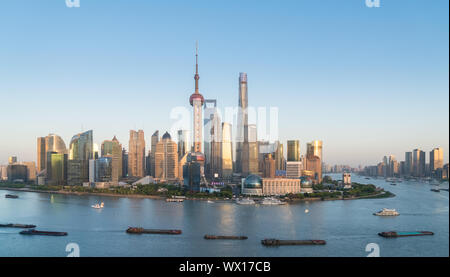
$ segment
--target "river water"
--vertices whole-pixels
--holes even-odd
[[[395,198],[303,202],[280,206],[244,206],[229,202],[186,201],[182,203],[168,203],[163,200],[95,196],[77,196],[0,190],[0,223],[12,223],[35,224],[38,230],[61,231],[69,232],[67,237],[26,236],[17,234],[21,229],[0,228],[0,256],[67,256],[66,247],[68,243],[77,243],[80,256],[289,256],[300,257],[309,256],[364,257],[375,250],[366,252],[366,246],[370,243],[377,243],[380,256],[449,256],[449,195],[447,191],[435,192],[430,191],[431,185],[414,181],[404,181],[393,186],[381,179],[368,179],[352,175],[353,182],[372,183],[396,194]],[[320,239],[328,241],[325,246],[298,246],[264,247],[259,241],[265,238],[292,239]],[[131,235],[124,232],[128,226],[141,226],[145,228],[180,229],[184,232],[180,235]],[[434,232],[435,236],[409,237],[389,239],[378,236],[378,232],[391,230],[402,231],[426,230]],[[246,235],[250,239],[242,241],[203,240],[204,234]],[[401,215],[396,217],[379,217],[371,214],[383,208],[395,208]],[[105,208],[101,210],[94,209],[90,206],[100,202],[105,202]],[[3,196],[8,193],[19,194],[19,199],[7,199]],[[340,179],[339,175],[330,174],[335,179]],[[448,188],[448,182],[440,187]]]

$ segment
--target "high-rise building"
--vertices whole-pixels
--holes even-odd
[[[122,178],[123,174],[122,170],[123,168],[122,146],[117,139],[115,135],[112,140],[104,140],[101,146],[101,156],[104,157],[110,157],[111,159],[111,181],[116,184],[118,184],[120,178]]]
[[[178,172],[179,174],[178,165],[178,152],[177,145],[171,138],[170,134],[167,132],[162,136],[162,140],[158,142],[156,147],[155,160],[155,178],[158,178],[162,180],[174,180],[178,178]]]
[[[307,155],[305,161],[307,162],[306,163],[305,167],[307,171],[313,172],[313,178],[315,183],[321,183],[322,181],[322,170],[321,161],[319,157],[314,155]]]
[[[221,133],[222,129],[221,119],[217,107],[217,101],[214,99],[206,99],[204,103],[204,144],[205,166],[205,174],[211,177],[215,174],[219,174],[220,168],[220,151],[222,137]]]
[[[204,174],[204,166],[205,158],[203,153],[197,152],[188,153],[186,162],[183,167],[183,179],[184,187],[189,190],[197,192],[200,191],[200,188]]]
[[[39,172],[43,171],[46,167],[46,148],[45,137],[38,137],[37,140],[37,171]]]
[[[69,185],[80,185],[84,182],[89,182],[89,160],[93,158],[93,132],[94,131],[90,130],[85,132],[74,135],[71,140],[69,148],[67,174],[67,181]]]
[[[15,156],[10,156],[8,159],[8,164],[11,164],[9,165],[17,163],[17,157]]]
[[[27,168],[27,177],[28,181],[35,181],[36,179],[37,172],[36,171],[36,166],[35,162],[31,161],[29,162],[22,162]]]
[[[241,72],[239,76],[239,95],[238,110],[236,132],[236,172],[240,173],[248,174],[249,153],[248,136],[248,92],[247,75],[248,74]],[[247,172],[244,173],[245,169]]]
[[[249,124],[246,129],[248,130],[248,140],[244,142],[242,154],[243,159],[242,160],[242,175],[247,176],[253,174],[259,174],[259,149],[257,137],[257,129],[255,124]]]
[[[307,144],[307,156],[309,155],[313,155],[319,158],[321,163],[322,161],[323,163],[322,150],[322,141],[318,140],[315,140]]]
[[[433,171],[434,171],[440,168],[443,168],[443,149],[441,148],[435,148],[431,151],[430,152],[430,170]]]
[[[113,169],[112,165],[113,161],[112,157],[106,156],[104,156],[99,158],[94,160],[94,159],[90,160],[90,182],[111,182],[112,180],[112,173]]]
[[[47,164],[47,153],[50,152],[56,153],[67,154],[66,146],[64,142],[60,136],[54,134],[50,134],[45,137],[38,137],[37,142],[37,170],[39,174],[46,168]]]
[[[68,155],[64,153],[51,152],[47,152],[47,157],[46,159],[47,163],[46,167],[47,173],[46,183],[50,185],[66,185],[68,176],[67,177],[68,171]]]
[[[302,176],[303,165],[301,161],[287,161],[286,164],[286,177],[289,178],[298,178]]]
[[[288,140],[287,143],[287,161],[300,161],[300,144],[299,140]]]
[[[408,176],[412,175],[413,171],[413,157],[412,152],[405,152],[405,162],[404,175]]]
[[[156,130],[151,137],[151,148],[150,167],[150,176],[155,176],[155,158],[156,146],[159,141],[159,132],[160,131]]]
[[[178,130],[178,158],[181,159],[187,153],[191,151],[190,135],[190,131],[188,130]]]
[[[413,175],[417,177],[423,177],[425,174],[425,152],[419,149],[414,149],[413,152]]]
[[[275,159],[275,166],[277,171],[282,171],[286,170],[285,164],[286,166],[286,161],[284,157],[283,146],[279,141],[276,142]]]
[[[128,175],[136,177],[145,177],[145,147],[144,130],[133,131],[135,130],[130,130],[129,148],[128,159]]]
[[[10,163],[7,167],[7,173],[8,181],[13,182],[18,181],[23,182],[27,182],[28,173],[26,165],[21,164],[17,163]]]
[[[232,152],[233,154],[232,147],[232,128],[231,124],[224,122],[222,124],[222,132],[221,155],[221,177],[224,178],[231,178],[233,173],[233,159]]]
[[[270,153],[266,154],[265,155],[263,165],[263,177],[268,178],[275,178],[275,159],[274,159],[272,154]]]
[[[204,103],[204,98],[199,92],[199,84],[198,63],[198,47],[196,47],[196,72],[194,77],[195,81],[195,91],[190,97],[189,101],[193,109],[193,152],[203,152],[202,145],[202,107]]]
[[[122,177],[125,178],[128,176],[128,154],[125,148],[123,148],[122,151]]]

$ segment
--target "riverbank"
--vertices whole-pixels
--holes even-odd
[[[166,200],[167,196],[154,195],[134,194],[121,194],[111,193],[89,192],[78,192],[62,190],[54,191],[56,190],[40,190],[27,188],[0,187],[0,190],[5,190],[26,192],[30,192],[52,194],[70,195],[81,196],[101,196],[108,197],[142,199],[149,199]],[[288,203],[292,203],[310,201],[323,201],[346,200],[369,199],[380,198],[384,198],[395,197],[395,194],[388,192],[387,193],[383,191],[383,192],[372,195],[364,196],[354,196],[342,198],[343,197],[328,197],[324,198],[318,197],[292,198],[287,200]],[[213,197],[186,197],[185,200],[206,201],[210,201],[214,200],[217,201],[232,202],[232,199]]]

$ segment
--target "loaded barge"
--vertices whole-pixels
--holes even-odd
[[[322,240],[285,240],[269,239],[265,239],[261,241],[262,244],[266,246],[273,246],[292,245],[325,245],[326,243],[326,241]]]
[[[20,232],[20,234],[25,235],[38,235],[55,236],[66,236],[69,234],[66,232],[61,232],[43,231],[38,231],[34,229],[28,229],[30,230],[25,230]]]
[[[383,237],[390,238],[400,237],[413,236],[415,236],[434,235],[434,233],[429,231],[425,231],[409,232],[402,232],[391,231],[387,232],[382,232],[377,234]]]
[[[36,226],[37,225],[25,224],[14,224],[10,223],[8,224],[0,224],[0,227],[18,228],[28,229],[31,228],[35,228]]]
[[[182,233],[182,231],[180,230],[154,229],[146,229],[139,227],[129,227],[126,231],[127,233],[132,234],[166,234],[177,235]]]
[[[204,239],[212,240],[210,239],[221,239],[238,240],[245,240],[249,238],[246,236],[233,236],[215,235],[206,235],[205,234]]]

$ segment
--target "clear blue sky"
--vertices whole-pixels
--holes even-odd
[[[129,129],[143,128],[148,142],[154,130],[167,131],[173,122],[168,115],[174,106],[188,106],[188,97],[193,92],[194,48],[197,39],[200,47],[200,91],[207,98],[217,99],[220,107],[237,105],[239,71],[248,73],[250,106],[279,106],[279,132],[281,140],[300,139],[303,153],[307,142],[316,138],[324,141],[324,162],[356,165],[375,164],[386,154],[395,154],[401,161],[405,151],[420,148],[428,152],[434,147],[444,147],[444,160],[448,162],[449,142],[449,2],[445,0],[381,0],[381,8],[367,8],[364,0],[293,1],[231,0],[175,1],[81,0],[81,8],[67,8],[64,0],[2,0],[0,8],[0,164],[6,163],[9,155],[17,155],[20,161],[36,160],[36,137],[53,133],[60,135],[68,146],[70,138],[82,129],[94,129],[94,141],[99,144],[115,135],[127,147]]]

